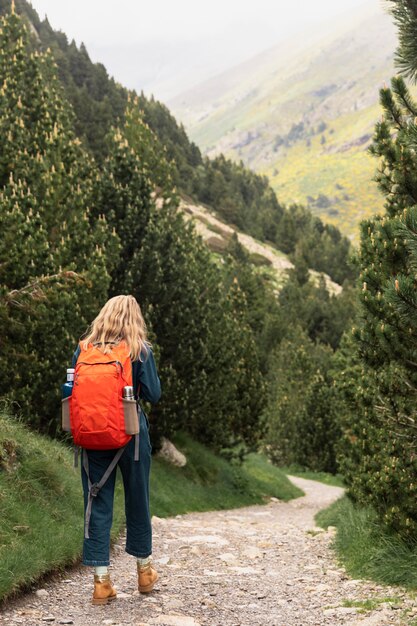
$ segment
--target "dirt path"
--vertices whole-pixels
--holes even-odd
[[[162,577],[154,592],[146,597],[136,591],[135,562],[123,550],[123,539],[115,547],[112,565],[112,577],[119,593],[118,601],[104,607],[91,607],[91,573],[85,567],[71,573],[71,577],[47,584],[45,588],[27,595],[1,613],[0,620],[1,625],[23,624],[29,626],[52,624],[142,626],[297,626],[314,625],[382,626],[386,624],[411,624],[417,617],[411,598],[400,590],[349,579],[335,562],[330,546],[333,532],[319,532],[314,523],[314,514],[341,495],[342,489],[298,478],[290,479],[305,491],[305,496],[287,503],[278,502],[236,510],[185,515],[164,520],[154,519],[154,559]],[[357,608],[344,606],[347,600],[362,601],[368,598],[380,600],[376,609],[361,614]],[[388,597],[396,600],[380,602]]]

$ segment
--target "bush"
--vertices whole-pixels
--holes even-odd
[[[296,420],[295,446],[297,450],[297,463],[314,471],[336,474],[338,470],[338,464],[336,458],[336,445],[340,438],[339,407],[338,396],[327,373],[316,372],[306,390],[305,403]]]
[[[296,330],[291,338],[283,340],[271,361],[271,396],[266,414],[267,432],[265,439],[266,448],[271,459],[279,465],[288,465],[295,464],[319,471],[336,472],[335,447],[339,434],[337,407],[334,403],[335,395],[332,390],[331,381],[325,373],[328,370],[332,353],[327,347],[313,344],[303,332]]]

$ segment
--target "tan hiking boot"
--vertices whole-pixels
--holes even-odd
[[[155,584],[159,578],[159,576],[155,569],[152,566],[150,561],[147,565],[141,565],[137,564],[138,576],[138,588],[140,593],[147,593],[152,591]]]
[[[94,574],[94,591],[92,601],[92,605],[102,605],[114,600],[117,598],[117,594],[110,580],[110,576],[108,573],[100,576]]]

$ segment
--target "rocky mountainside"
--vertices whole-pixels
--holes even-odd
[[[390,16],[385,13],[380,3],[372,0],[362,8],[346,15],[343,20],[326,25],[321,31],[278,46],[174,99],[169,103],[172,111],[185,125],[192,139],[210,156],[222,152],[231,157],[242,160],[257,171],[268,175],[280,199],[285,202],[298,201],[309,205],[317,214],[341,227],[347,233],[354,235],[358,220],[382,208],[382,201],[377,189],[371,182],[376,164],[367,153],[375,121],[379,117],[378,90],[394,74],[393,55],[396,43],[394,27]]]
[[[250,255],[251,260],[260,273],[266,273],[273,282],[277,291],[285,284],[289,270],[295,267],[286,254],[267,244],[259,241],[247,234],[239,231],[221,220],[204,206],[190,202],[183,198],[180,205],[180,209],[186,218],[193,220],[196,230],[213,253],[220,255],[227,249],[231,238],[236,235],[239,242]],[[331,279],[327,274],[323,274],[314,270],[309,270],[313,281],[318,282],[321,275],[323,275],[328,292],[333,295],[341,294],[342,287]]]

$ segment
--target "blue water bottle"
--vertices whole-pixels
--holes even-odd
[[[67,380],[62,386],[62,399],[64,399],[70,396],[71,396],[73,388],[74,381],[74,377],[75,369],[73,368],[68,368],[67,371]]]
[[[61,423],[62,429],[66,432],[71,432],[70,413],[70,401],[69,399],[72,394],[74,381],[74,368],[67,368],[67,382],[62,385],[62,400]]]

